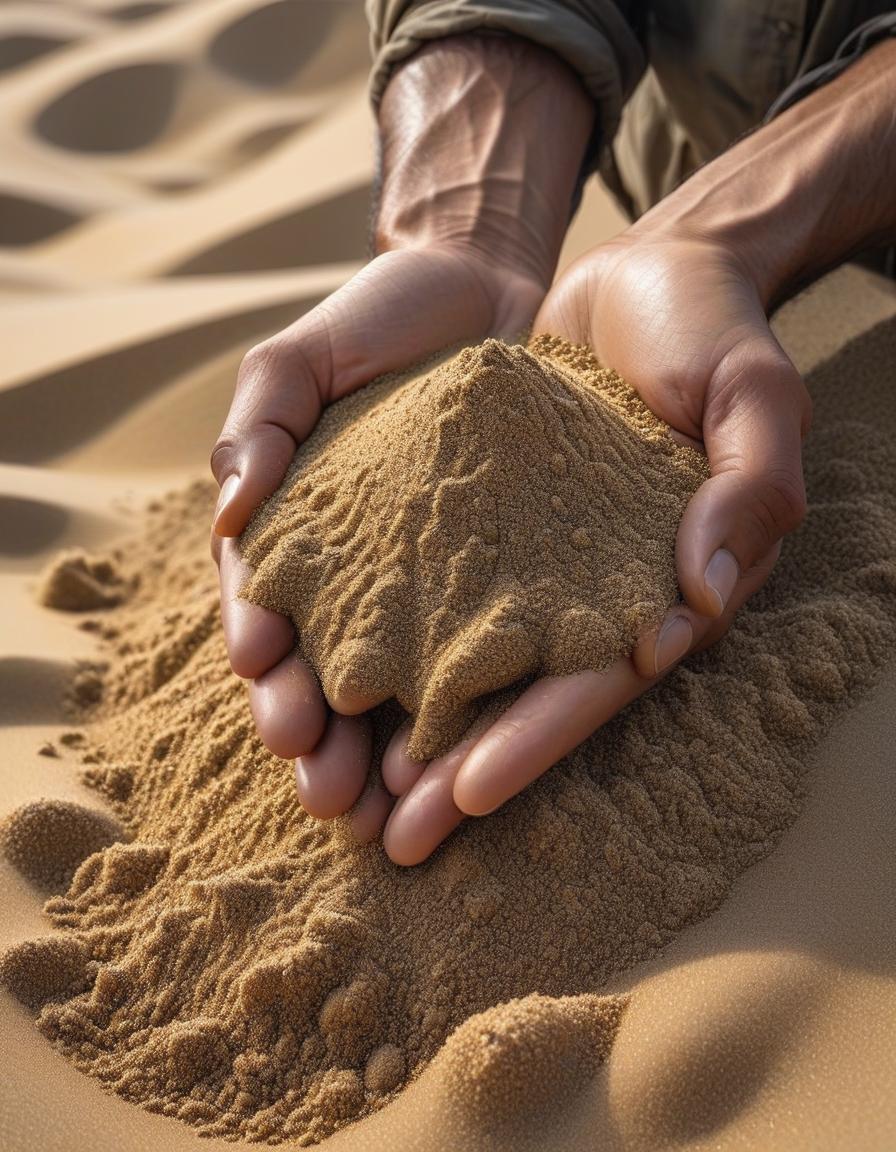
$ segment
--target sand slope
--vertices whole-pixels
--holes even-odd
[[[341,282],[363,257],[372,156],[365,98],[366,33],[358,6],[343,0],[148,0],[81,0],[67,4],[19,0],[0,11],[0,284],[4,356],[0,374],[0,751],[0,811],[42,796],[97,803],[77,779],[73,758],[48,758],[37,751],[66,728],[60,700],[75,662],[94,651],[90,635],[33,602],[34,579],[47,557],[68,544],[98,547],[128,529],[146,499],[201,473],[227,404],[240,354],[258,337],[285,324]],[[436,1065],[385,1111],[327,1143],[336,1149],[535,1149],[622,1148],[889,1149],[896,1140],[894,1028],[896,1024],[893,891],[896,830],[891,734],[896,668],[825,743],[805,814],[775,854],[748,874],[719,914],[679,937],[662,958],[613,985],[632,996],[607,1063],[558,1110],[543,1102],[532,1113],[484,1131],[474,1111],[448,1107],[450,1082]],[[0,995],[4,1074],[0,1082],[0,1145],[9,1149],[209,1149],[220,1145],[108,1096],[50,1049],[19,1004]],[[806,368],[896,309],[892,289],[849,270],[831,278],[781,317],[785,342]],[[0,946],[45,933],[41,891],[0,863]],[[564,258],[613,230],[618,219],[601,196],[589,193]]]

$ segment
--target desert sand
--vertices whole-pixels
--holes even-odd
[[[4,346],[0,399],[3,622],[0,658],[0,809],[5,813],[42,798],[103,807],[59,737],[71,727],[61,705],[77,661],[97,656],[97,638],[37,601],[39,574],[62,547],[106,551],[142,523],[144,504],[202,475],[245,346],[293,318],[342,281],[363,258],[367,191],[373,167],[364,95],[365,35],[360,13],[345,3],[214,3],[11,5],[0,16],[4,228],[0,258]],[[771,855],[739,877],[725,903],[708,919],[679,933],[661,953],[616,975],[600,993],[626,1006],[618,1019],[571,1004],[563,1010],[591,1021],[593,1042],[586,1051],[564,1050],[557,1072],[550,1020],[537,1002],[529,1006],[546,1042],[490,1067],[476,1038],[493,1033],[493,1020],[473,1021],[415,1082],[378,1113],[330,1138],[329,1148],[636,1148],[887,1149],[896,1131],[893,864],[896,854],[892,729],[896,668],[892,660],[872,692],[829,730],[807,764],[805,808]],[[5,1067],[0,1089],[0,1142],[12,1149],[233,1147],[108,1094],[50,1047],[23,1006],[5,992],[0,999]],[[847,268],[787,307],[777,322],[787,348],[805,371],[842,352],[849,341],[890,320],[873,338],[892,354],[896,297],[889,285]],[[50,877],[27,877],[3,860],[0,947],[48,934],[42,904]],[[597,189],[590,189],[563,258],[613,232],[619,221]],[[483,1115],[468,1087],[491,1076],[517,1084],[510,1113]],[[284,53],[284,42],[299,29],[302,51]],[[63,754],[40,755],[48,740]],[[848,347],[836,371],[849,371]]]

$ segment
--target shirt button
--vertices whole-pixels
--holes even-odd
[[[793,23],[785,19],[779,19],[776,24],[777,30],[784,35],[788,35],[792,33],[794,29]]]

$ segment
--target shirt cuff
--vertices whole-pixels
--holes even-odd
[[[881,39],[896,35],[896,11],[873,18],[855,28],[839,47],[831,60],[811,70],[798,78],[776,99],[767,112],[763,122],[767,123],[820,87],[824,86],[839,75]]]
[[[599,148],[611,141],[617,129],[623,105],[645,70],[644,56],[636,34],[613,2],[595,4],[593,0],[450,0],[426,0],[408,5],[402,0],[366,0],[374,62],[370,83],[370,97],[376,108],[395,66],[429,40],[471,32],[502,33],[521,37],[554,52],[572,68],[598,106],[596,139],[589,150],[589,169],[595,166]]]

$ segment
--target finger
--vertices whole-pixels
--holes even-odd
[[[703,635],[712,622],[710,618],[701,616],[684,604],[675,604],[665,615],[658,625],[641,635],[633,651],[631,659],[640,676],[651,681],[662,674],[683,658]]]
[[[213,520],[215,533],[227,537],[237,536],[243,531],[252,513],[280,484],[300,442],[310,433],[321,411],[322,401],[315,366],[306,356],[300,343],[285,339],[282,334],[252,348],[241,363],[233,402],[211,457],[211,469],[221,488]]]
[[[769,577],[780,555],[781,545],[780,540],[775,547],[741,578],[721,617],[711,622],[703,635],[695,640],[693,652],[698,653],[715,643],[727,632],[740,608],[759,590]]]
[[[602,673],[587,672],[568,677],[542,679],[527,689],[477,743],[456,774],[453,795],[456,806],[468,815],[487,815],[535,780],[654,683],[657,675],[641,674],[632,659],[619,660]],[[726,630],[738,608],[765,583],[781,549],[777,545],[740,580],[726,612],[720,620],[701,618],[685,607],[681,610],[692,630],[687,648],[683,646],[664,668],[664,672],[711,637],[714,641]]]
[[[295,647],[296,637],[291,621],[285,616],[268,610],[241,598],[240,593],[253,573],[251,567],[242,560],[237,541],[214,536],[213,551],[218,563],[221,592],[222,623],[228,654],[233,671],[242,678],[253,679],[262,676],[281,661]]]
[[[466,814],[479,816],[488,814],[526,787],[579,744],[649,686],[628,659],[621,659],[602,672],[589,671],[569,676],[541,679],[528,688],[477,742],[459,769],[453,790],[454,803]]]
[[[389,698],[388,693],[379,696],[356,693],[341,687],[337,692],[327,692],[327,701],[333,711],[346,716],[355,716],[371,710]]]
[[[361,844],[369,843],[381,834],[395,802],[393,797],[386,790],[381,782],[375,782],[368,791],[364,793],[349,816],[349,828],[354,839]]]
[[[296,785],[300,802],[309,814],[320,819],[332,819],[347,812],[357,801],[363,790],[371,764],[372,735],[369,721],[365,718],[350,718],[331,715],[323,736],[312,752],[298,758],[295,765]]]
[[[412,759],[408,754],[407,745],[414,720],[410,719],[399,726],[391,738],[384,753],[381,769],[384,785],[395,798],[404,795],[420,778],[426,766],[426,762]]]
[[[704,439],[711,475],[688,504],[679,526],[676,549],[679,583],[687,603],[703,616],[720,617],[742,574],[758,563],[784,535],[796,528],[804,517],[806,501],[801,462],[801,444],[810,419],[810,403],[802,379],[769,332],[768,337],[754,338],[739,343],[723,360],[708,389],[703,418]]]
[[[728,599],[723,616],[716,618],[701,616],[682,604],[675,605],[666,615],[658,627],[644,634],[639,640],[632,654],[632,661],[638,672],[645,679],[652,680],[665,673],[691,652],[699,651],[717,639],[726,631],[737,611],[767,580],[780,552],[780,542],[764,557],[737,581]]]
[[[465,816],[453,801],[453,789],[455,777],[465,757],[475,743],[475,738],[463,742],[447,754],[430,762],[412,788],[397,801],[387,822],[383,836],[384,848],[394,863],[410,867],[425,860],[461,822]]]
[[[327,725],[326,707],[314,671],[296,653],[291,652],[272,669],[249,684],[249,702],[259,735],[268,749],[277,756],[290,759],[309,753],[317,746]]]
[[[233,404],[212,455],[211,467],[221,489],[213,527],[221,536],[239,535],[256,507],[279,486],[298,445],[308,436],[324,406],[387,372],[421,361],[445,346],[485,336],[492,307],[483,287],[457,252],[406,249],[380,255],[329,298],[283,332],[249,351],[239,373]]]

